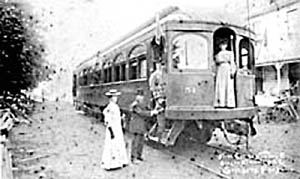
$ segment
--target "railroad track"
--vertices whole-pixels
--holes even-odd
[[[219,154],[231,155],[240,159],[244,159],[260,165],[262,167],[274,167],[274,164],[269,162],[268,160],[263,159],[256,155],[248,151],[244,151],[240,149],[226,148],[225,146],[203,145],[201,146],[205,152],[200,156],[196,156],[190,153],[186,153],[177,149],[173,147],[165,147],[158,143],[152,144],[155,142],[150,142],[150,146],[155,148],[159,150],[165,154],[171,157],[177,158],[195,167],[200,169],[200,170],[215,176],[215,178],[226,179],[240,178],[238,174],[227,174],[222,171],[219,158],[218,159]],[[282,165],[278,165],[279,172],[284,173],[292,173],[299,177],[300,176],[300,172],[292,168]],[[214,161],[209,161],[209,158],[213,158],[204,155],[212,155],[212,153],[218,153],[213,155]],[[202,152],[197,150],[192,153],[198,154]],[[205,163],[200,161],[206,161]],[[247,174],[251,176],[251,173]],[[200,144],[194,144],[197,145],[202,145]]]
[[[177,158],[178,158],[182,159],[180,160],[186,162],[196,167],[217,177],[217,178],[226,179],[231,179],[231,177],[223,174],[217,171],[217,170],[205,165],[197,160],[190,160],[190,158],[188,157],[170,150],[166,149],[167,150],[162,150],[162,152],[170,156],[173,156],[175,154]]]
[[[231,177],[223,174],[216,169],[209,166],[201,162],[201,158],[197,157],[192,157],[188,155],[184,154],[182,154],[172,147],[166,147],[158,143],[151,141],[146,142],[152,147],[159,150],[161,152],[168,156],[170,156],[170,158],[174,158],[178,159],[182,162],[184,162],[197,168],[201,170],[201,174],[203,171],[214,176],[213,178],[228,179],[231,179]],[[212,177],[211,176],[208,178],[212,178]]]

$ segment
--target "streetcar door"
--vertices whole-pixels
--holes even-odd
[[[239,42],[238,68],[236,76],[236,84],[237,102],[237,106],[240,107],[247,107],[252,106],[254,105],[255,83],[255,74],[254,76],[255,70],[254,51],[254,47],[249,38],[244,37],[246,38],[242,38]]]
[[[222,27],[215,31],[214,36],[214,58],[220,51],[220,43],[223,43],[225,39],[227,46],[226,50],[232,53],[234,60],[235,65],[234,70],[235,72],[233,76],[233,80],[234,91],[231,92],[234,93],[235,102],[234,107],[249,107],[254,105],[253,99],[255,87],[254,68],[254,48],[249,39],[249,38],[237,36],[234,31],[226,27]],[[220,65],[215,58],[216,62],[216,66]],[[217,69],[216,74],[219,73]],[[237,48],[236,46],[237,43]]]
[[[232,108],[236,107],[236,96],[235,85],[236,81],[234,76],[236,67],[236,62],[235,53],[236,55],[235,47],[236,35],[234,31],[227,27],[223,27],[216,30],[213,35],[214,49],[213,57],[214,57],[215,72],[216,76],[215,81],[216,85],[215,86],[214,107],[228,108]]]
[[[170,54],[169,62],[168,64],[170,73],[168,74],[167,87],[167,104],[168,108],[180,108],[189,109],[194,108],[202,109],[206,107],[211,107],[213,103],[214,90],[214,76],[211,69],[211,53],[209,35],[204,33],[198,32],[176,32],[170,40],[170,48],[169,46]]]

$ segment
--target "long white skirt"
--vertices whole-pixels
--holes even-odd
[[[235,102],[234,83],[234,79],[230,77],[230,65],[227,63],[222,63],[218,68],[216,82],[215,105],[214,103],[215,107],[234,107],[236,106]]]
[[[114,134],[114,138],[112,139],[111,140],[111,135],[109,130],[107,126],[106,128],[105,139],[104,148],[102,156],[102,162],[101,164],[102,168],[109,170],[109,169],[113,169],[123,167],[121,166],[126,165],[129,163],[127,155],[126,149],[123,132],[121,126],[121,124],[116,124],[113,126],[111,126]]]

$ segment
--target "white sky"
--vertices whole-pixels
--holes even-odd
[[[43,26],[47,26],[43,31],[48,49],[49,54],[47,57],[48,60],[60,65],[65,66],[82,61],[86,57],[90,56],[110,43],[133,29],[155,15],[159,10],[171,5],[188,6],[195,6],[207,8],[215,7],[220,8],[224,7],[224,4],[231,0],[146,0],[73,0],[19,0],[29,2],[34,8],[34,13],[38,15],[42,18]],[[48,27],[51,23],[54,27]]]

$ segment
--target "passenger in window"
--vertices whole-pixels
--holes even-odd
[[[156,69],[150,76],[149,81],[149,85],[152,96],[152,100],[154,104],[154,109],[159,112],[156,116],[157,122],[150,130],[149,135],[149,137],[153,137],[154,134],[154,136],[153,140],[158,140],[162,143],[163,143],[167,142],[165,141],[167,140],[162,138],[166,123],[165,114],[165,104],[166,100],[165,89],[166,82],[165,81],[165,75],[164,62],[161,60],[156,62]]]
[[[214,106],[217,107],[229,107],[231,108],[236,106],[235,102],[234,83],[234,77],[236,70],[236,66],[234,60],[233,52],[226,49],[228,45],[228,43],[227,39],[222,39],[219,44],[219,46],[221,50],[215,57],[216,62],[217,66],[216,87],[215,96],[215,102]]]

